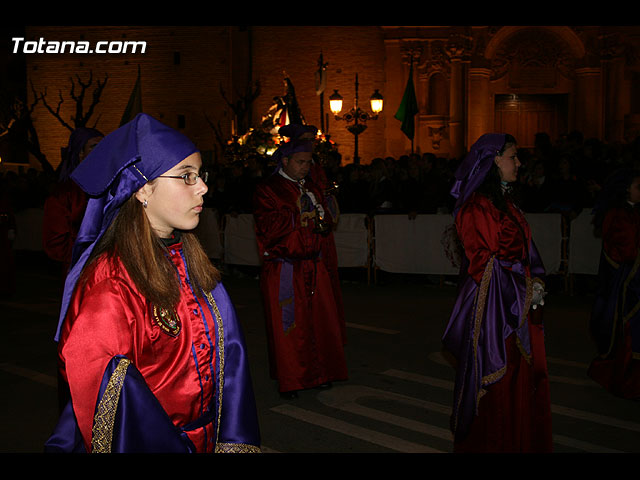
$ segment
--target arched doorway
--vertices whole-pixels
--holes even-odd
[[[568,133],[568,94],[503,94],[495,96],[495,127],[496,131],[511,133],[518,141],[519,146],[525,148],[533,148],[536,134],[542,132],[546,133],[553,139],[557,139],[560,135]]]
[[[584,55],[584,46],[572,30],[567,27],[524,27],[503,27],[493,37],[484,51],[491,64],[491,89],[494,94],[494,127],[496,131],[503,131],[511,133],[517,138],[520,146],[527,148],[533,147],[536,133],[545,132],[554,140],[574,129],[575,119],[574,105],[576,78],[575,71],[576,65]]]

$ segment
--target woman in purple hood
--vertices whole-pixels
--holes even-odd
[[[456,180],[451,193],[457,200],[454,209],[456,229],[464,249],[464,254],[458,297],[443,338],[444,345],[456,358],[456,376],[451,424],[455,452],[550,452],[552,448],[550,402],[541,313],[544,294],[544,270],[523,212],[514,203],[511,193],[511,184],[516,181],[519,165],[515,138],[504,134],[485,134],[477,140],[456,172]]]

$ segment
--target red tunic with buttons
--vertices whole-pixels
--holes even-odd
[[[93,419],[101,381],[107,364],[114,356],[123,355],[130,359],[141,373],[147,384],[175,425],[179,426],[187,424],[202,416],[215,392],[217,352],[214,318],[202,299],[194,295],[188,281],[181,244],[170,247],[171,259],[179,275],[182,291],[176,310],[180,323],[180,332],[176,335],[159,316],[159,312],[139,292],[118,257],[109,259],[104,255],[91,265],[86,283],[78,286],[71,302],[59,345],[59,354],[62,375],[69,383],[74,410],[86,447],[90,451]],[[212,422],[205,427],[187,433],[198,452],[212,451],[214,435]]]

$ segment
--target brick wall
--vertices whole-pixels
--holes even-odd
[[[88,126],[95,126],[106,134],[118,127],[136,79],[139,65],[142,79],[142,99],[144,111],[173,127],[178,128],[178,116],[184,116],[184,132],[203,150],[212,150],[216,144],[213,133],[207,122],[205,115],[228,131],[229,117],[227,106],[220,93],[220,85],[229,92],[231,75],[229,71],[230,37],[229,27],[106,27],[27,27],[26,40],[36,40],[41,37],[48,41],[79,40],[89,41],[93,45],[99,41],[147,41],[146,53],[128,54],[27,54],[27,76],[37,92],[46,92],[47,103],[57,109],[60,91],[64,99],[59,114],[70,124],[75,105],[70,96],[71,78],[77,75],[86,83],[92,71],[94,83],[108,74],[107,84]],[[54,167],[60,162],[60,147],[67,144],[70,131],[51,115],[40,101],[34,112],[34,120],[43,150]],[[84,100],[85,110],[90,106],[91,92]],[[30,90],[30,100],[34,97]]]
[[[217,143],[205,115],[220,127],[225,136],[231,133],[231,111],[220,93],[222,87],[230,100],[245,90],[248,67],[248,38],[251,38],[252,77],[261,83],[261,93],[253,105],[252,119],[255,126],[271,105],[273,97],[284,94],[284,70],[288,74],[295,87],[305,120],[320,127],[320,97],[316,96],[314,75],[320,53],[328,64],[323,113],[330,114],[328,98],[335,88],[343,95],[345,108],[352,107],[355,96],[355,75],[358,74],[360,107],[369,110],[369,98],[376,88],[384,95],[384,45],[380,27],[365,26],[355,27],[250,27],[248,31],[237,27],[126,27],[48,27],[27,27],[26,40],[87,40],[93,45],[99,41],[147,41],[146,52],[132,55],[112,54],[27,54],[27,76],[37,92],[47,92],[46,101],[56,109],[60,91],[65,99],[59,113],[70,124],[75,107],[69,95],[70,77],[78,75],[85,82],[93,72],[94,83],[108,75],[107,85],[89,124],[107,133],[117,128],[135,82],[139,65],[141,70],[144,111],[177,128],[178,116],[183,115],[186,121],[184,132],[204,150],[215,150]],[[40,103],[34,111],[34,120],[44,152],[55,167],[60,161],[60,147],[67,144],[69,133]],[[359,139],[359,153],[364,163],[369,163],[373,157],[384,155],[384,116],[372,122]],[[337,122],[329,114],[328,129],[346,161],[352,161],[354,140],[343,122]],[[180,63],[175,65],[175,53],[179,51]],[[90,102],[90,95],[86,95],[85,110]]]

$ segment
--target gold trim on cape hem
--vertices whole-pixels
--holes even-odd
[[[478,357],[478,347],[481,325],[484,318],[484,314],[486,305],[486,299],[495,261],[495,255],[490,258],[490,259],[484,271],[479,288],[475,316],[473,340],[473,356],[475,364],[475,371],[478,371],[477,359]],[[481,379],[480,385],[484,384],[484,379]]]
[[[529,316],[529,311],[531,307],[532,300],[533,294],[533,284],[537,279],[533,280],[529,277],[525,277],[526,285],[526,290],[525,299],[521,323],[518,328],[519,329],[526,325],[527,325],[527,320]],[[516,344],[521,354],[525,359],[528,364],[531,364],[532,360],[531,354],[526,351],[523,346],[519,336],[516,335]],[[541,280],[539,283],[544,284]]]
[[[482,278],[474,299],[474,318],[473,345],[473,352],[474,370],[478,372],[477,359],[477,346],[479,341],[480,327],[483,317],[488,289],[494,265],[495,255],[492,255],[487,264],[484,270]],[[476,397],[476,410],[480,398],[485,393],[481,386],[478,389]],[[458,413],[454,411],[453,420],[453,424],[452,431],[457,431]],[[463,393],[463,389],[461,389],[458,396],[457,405],[460,406]],[[482,385],[482,379],[480,379],[480,385]]]
[[[111,449],[115,419],[116,412],[127,369],[131,362],[129,359],[123,358],[119,362],[116,368],[112,374],[98,406],[93,422],[91,449],[92,453],[111,453]]]
[[[224,365],[225,361],[224,348],[224,331],[222,318],[216,303],[211,292],[203,292],[206,298],[213,310],[215,318],[217,335],[219,357],[218,360],[219,366],[218,385],[219,383],[218,392],[218,406],[216,436],[216,451],[219,437],[223,397],[224,377]]]
[[[222,443],[216,445],[215,449],[215,453],[262,453],[260,447],[248,444],[242,443]]]

